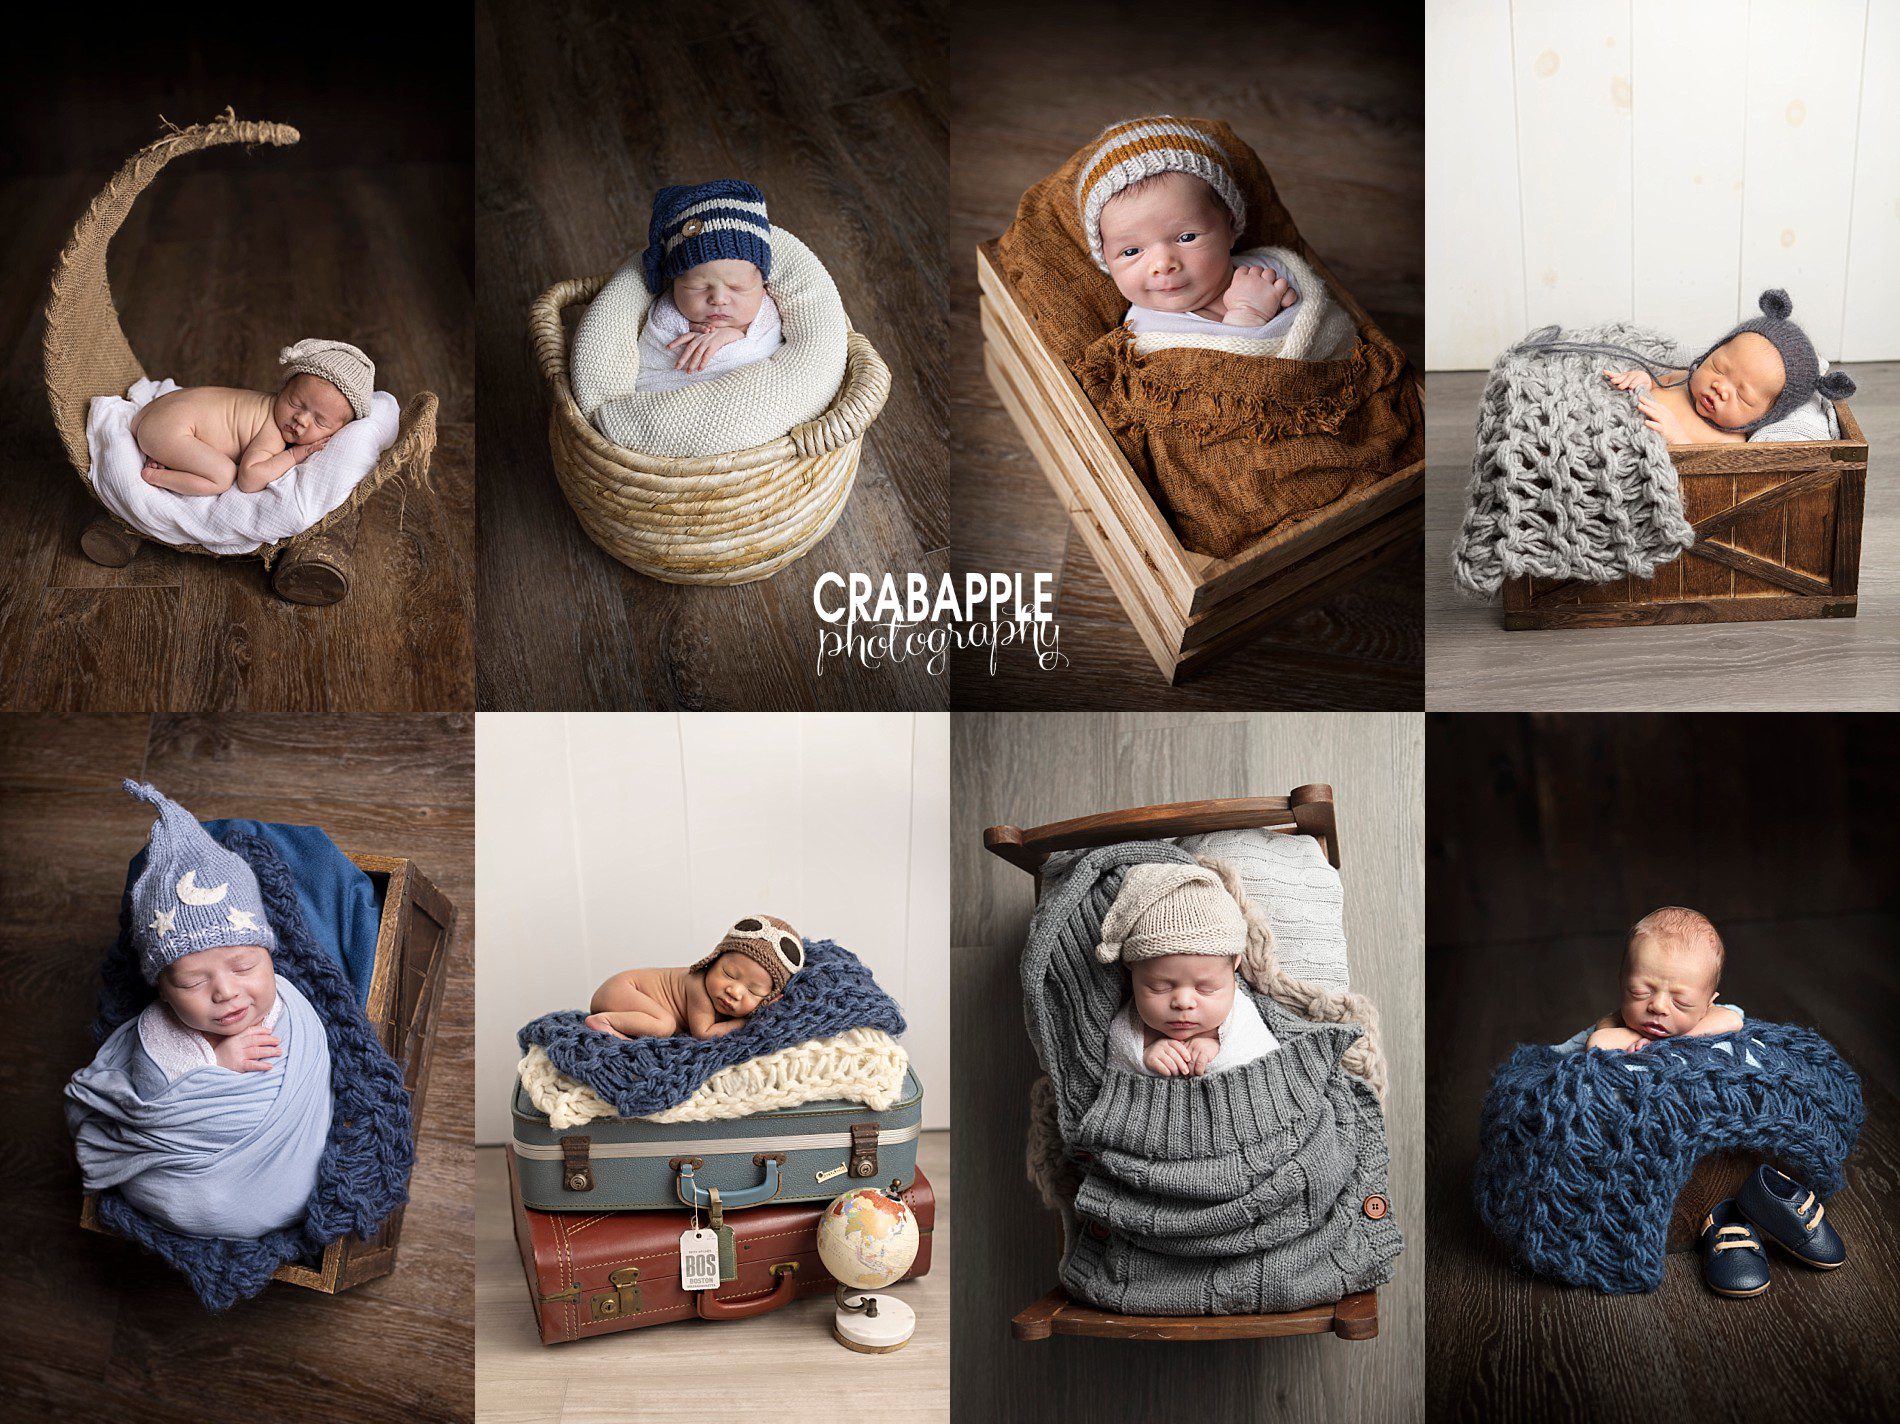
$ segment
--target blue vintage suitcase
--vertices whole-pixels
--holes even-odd
[[[709,1207],[711,1190],[719,1190],[722,1208],[735,1210],[770,1201],[783,1203],[828,1200],[855,1186],[909,1187],[914,1176],[922,1113],[922,1089],[913,1072],[907,1072],[898,1101],[882,1113],[851,1101],[817,1102],[720,1121],[660,1124],[640,1119],[599,1119],[570,1130],[554,1130],[517,1081],[513,1101],[513,1138],[522,1202],[535,1210],[603,1212],[678,1208],[681,1204]]]

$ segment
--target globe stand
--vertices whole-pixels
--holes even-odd
[[[916,1328],[915,1310],[901,1300],[839,1285],[835,1291],[836,1310],[834,1315],[833,1332],[839,1343],[856,1352],[877,1354],[894,1352],[908,1343]]]

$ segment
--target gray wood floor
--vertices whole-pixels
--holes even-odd
[[[829,1295],[806,1298],[755,1320],[723,1323],[685,1321],[548,1347],[538,1337],[513,1229],[504,1148],[476,1148],[476,1401],[482,1424],[604,1424],[608,1421],[709,1420],[772,1424],[788,1419],[872,1419],[938,1424],[949,1421],[951,1134],[930,1131],[919,1142],[919,1163],[937,1194],[930,1273],[893,1289],[918,1315],[917,1332],[903,1349],[886,1356],[858,1355],[837,1345],[829,1332],[834,1303]]]
[[[1850,403],[1870,443],[1858,614],[1851,619],[1635,628],[1504,632],[1495,607],[1469,601],[1453,586],[1450,553],[1463,514],[1477,407],[1486,375],[1480,372],[1438,372],[1428,376],[1426,578],[1427,706],[1445,710],[1882,710],[1900,707],[1900,486],[1892,479],[1894,445],[1900,440],[1900,362],[1851,366],[1861,393]]]
[[[1425,1230],[1423,1152],[1423,719],[1400,714],[965,714],[955,717],[952,771],[952,994],[957,1033],[954,1162],[962,1204],[983,1229],[961,1234],[955,1260],[953,1392],[959,1417],[975,1420],[1150,1420],[1167,1417],[1230,1421],[1355,1418],[1398,1421],[1423,1419]],[[1393,1205],[1408,1244],[1394,1281],[1380,1290],[1380,1336],[1363,1344],[1322,1337],[1170,1346],[1059,1338],[1032,1345],[1010,1340],[1009,1318],[1054,1286],[1061,1231],[1024,1176],[1028,1088],[1039,1071],[1023,1025],[1017,966],[1033,898],[1031,878],[982,849],[983,828],[1005,822],[1023,826],[1145,804],[1236,795],[1278,795],[1313,780],[1330,782],[1336,790],[1353,980],[1381,1009],[1391,1085],[1387,1106]]]

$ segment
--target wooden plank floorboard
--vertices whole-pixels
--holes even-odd
[[[483,289],[477,340],[482,466],[506,473],[481,481],[479,704],[496,708],[923,708],[948,706],[948,682],[913,664],[868,669],[833,663],[820,679],[812,581],[825,570],[943,570],[948,509],[943,433],[944,244],[935,221],[947,180],[944,115],[915,77],[942,65],[941,9],[899,21],[859,4],[789,5],[757,0],[707,16],[642,11],[636,20],[612,7],[576,0],[530,13],[491,3],[477,7],[478,125],[485,153],[476,220]],[[586,539],[554,480],[546,443],[547,394],[523,338],[528,303],[555,280],[608,272],[643,246],[653,191],[664,184],[740,175],[764,189],[774,221],[806,240],[836,278],[848,312],[893,370],[893,396],[867,438],[856,486],[838,526],[805,560],[762,584],[715,590],[666,585],[625,570]]]
[[[1863,711],[1900,709],[1900,485],[1887,476],[1900,444],[1900,362],[1851,364],[1860,392],[1850,403],[1870,446],[1861,556],[1859,606],[1855,618],[1710,625],[1504,632],[1496,606],[1474,602],[1458,592],[1450,573],[1451,553],[1463,515],[1484,372],[1436,372],[1428,377],[1426,510],[1427,522],[1427,706],[1445,710]]]
[[[1418,360],[1423,336],[1423,96],[1417,34],[1386,35],[1345,15],[1264,19],[1257,39],[1274,54],[1274,83],[1239,82],[1206,61],[1207,25],[1153,25],[1145,16],[1068,3],[1029,8],[991,2],[959,7],[954,33],[954,120],[950,188],[952,572],[1044,570],[1057,574],[1062,648],[1073,664],[1048,674],[1006,649],[992,678],[987,649],[967,650],[953,658],[956,708],[1413,708],[1422,705],[1424,684],[1419,562],[1403,558],[1168,688],[984,377],[973,248],[1008,227],[1022,194],[1108,123],[1144,112],[1205,114],[1225,119],[1255,143],[1302,233],[1390,335]],[[1245,21],[1223,21],[1223,45],[1249,44]]]

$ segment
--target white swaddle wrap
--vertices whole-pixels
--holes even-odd
[[[658,301],[647,289],[642,263],[637,255],[617,270],[590,304],[576,331],[570,356],[571,386],[580,411],[610,442],[645,454],[678,459],[730,453],[781,438],[795,426],[817,419],[830,407],[844,379],[849,325],[835,283],[816,256],[791,233],[773,226],[769,296],[776,302],[783,342],[767,359],[726,371],[718,381],[696,381],[668,390],[642,390],[641,337]]]
[[[776,303],[769,293],[763,296],[760,309],[741,338],[717,349],[700,371],[686,371],[677,366],[680,353],[669,344],[690,331],[692,326],[668,294],[662,294],[654,303],[639,338],[639,369],[636,392],[670,391],[721,377],[737,369],[769,358],[783,342],[782,327]]]
[[[1331,298],[1324,283],[1306,261],[1287,247],[1262,247],[1234,254],[1235,265],[1272,269],[1284,277],[1300,299],[1292,307],[1283,310],[1262,327],[1235,327],[1190,313],[1163,313],[1131,306],[1124,321],[1135,334],[1134,349],[1139,354],[1181,348],[1221,351],[1233,354],[1308,360],[1335,360],[1350,351],[1357,338],[1357,327],[1349,312]]]
[[[163,1073],[168,1081],[176,1079],[200,1067],[216,1066],[215,1050],[204,1035],[182,1025],[161,1000],[156,1000],[140,1013],[137,1020],[139,1045]],[[279,994],[260,1025],[267,1030],[274,1030],[284,1010],[285,999]]]
[[[1237,990],[1229,1017],[1219,1028],[1219,1052],[1204,1072],[1206,1076],[1217,1075],[1243,1066],[1280,1049],[1279,1041],[1266,1024],[1249,994]],[[1110,1022],[1108,1041],[1108,1066],[1133,1073],[1156,1076],[1144,1062],[1145,1029],[1132,998]]]

